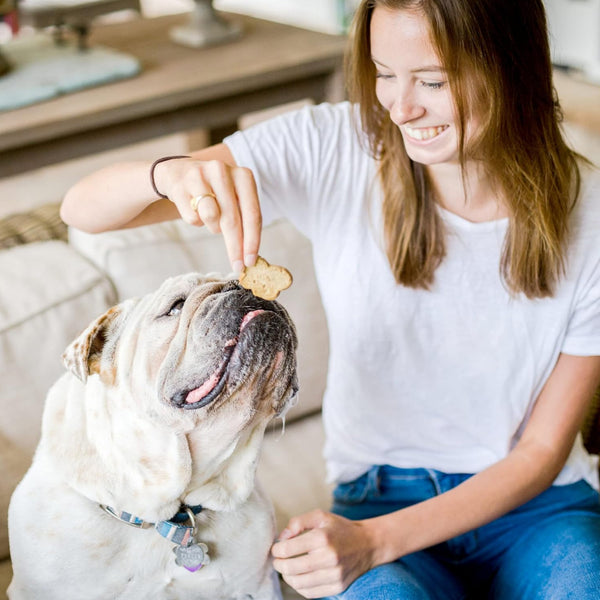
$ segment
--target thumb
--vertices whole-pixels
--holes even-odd
[[[315,510],[296,517],[293,517],[279,535],[279,540],[282,541],[294,537],[307,530],[323,527],[327,520],[328,513],[321,510]]]

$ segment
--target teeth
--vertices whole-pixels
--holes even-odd
[[[441,126],[425,128],[412,128],[408,126],[404,127],[405,131],[409,137],[418,140],[427,140],[431,139],[435,137],[447,129],[448,125],[443,125]]]

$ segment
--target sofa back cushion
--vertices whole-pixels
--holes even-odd
[[[113,287],[101,272],[62,241],[55,240],[20,245],[0,252],[0,385],[0,558],[8,557],[7,510],[12,491],[27,470],[39,439],[43,406],[47,390],[64,371],[61,356],[65,348],[90,321],[115,303],[116,297]]]

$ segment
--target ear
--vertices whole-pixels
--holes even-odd
[[[119,305],[110,309],[90,324],[66,349],[62,356],[64,366],[84,383],[88,376],[94,373],[100,373],[100,360],[106,343],[109,338],[117,319],[121,313],[121,306]]]

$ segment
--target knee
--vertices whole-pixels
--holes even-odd
[[[515,598],[543,600],[561,600],[565,598],[575,598],[579,600],[594,600],[600,597],[600,520],[580,518],[574,524],[572,519],[557,519],[548,525],[539,527],[535,535],[528,539],[527,543],[515,546],[497,574],[492,590],[491,598]]]
[[[409,584],[405,585],[401,584],[383,584],[375,587],[369,587],[368,591],[355,589],[351,586],[343,593],[334,597],[337,600],[365,600],[366,597],[372,600],[430,600],[430,597],[418,586]]]
[[[348,587],[346,591],[334,598],[338,600],[363,600],[367,597],[371,600],[431,600],[429,596],[421,584],[409,573],[399,573],[395,570],[376,568],[361,577]]]

